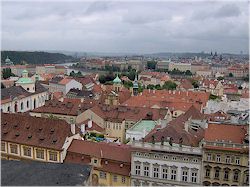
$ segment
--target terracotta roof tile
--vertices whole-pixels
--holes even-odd
[[[66,138],[67,137],[71,136],[70,126],[65,121],[45,118],[38,118],[23,114],[8,114],[2,113],[1,120],[1,140],[6,141],[17,143],[34,146],[48,148],[52,149],[61,150]]]
[[[222,140],[227,141],[232,141],[232,143],[237,143],[241,144],[242,143],[244,138],[245,138],[245,135],[247,132],[244,126],[240,125],[224,124],[209,124],[207,129],[205,131],[205,135],[204,137],[205,141],[218,141]]]

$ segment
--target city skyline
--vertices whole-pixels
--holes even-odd
[[[159,2],[136,2],[122,1],[118,2],[106,1],[92,2],[94,3],[76,1],[72,3],[63,1],[47,2],[11,2],[3,1],[2,6],[2,50],[20,50],[45,51],[56,50],[113,53],[137,53],[141,54],[146,53],[171,52],[199,52],[203,51],[208,52],[212,50],[221,53],[231,53],[238,54],[242,51],[244,55],[249,52],[248,21],[248,1],[232,2],[197,1],[183,2],[157,1]]]

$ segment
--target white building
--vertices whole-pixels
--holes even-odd
[[[41,106],[45,105],[45,100],[48,100],[48,90],[45,88],[40,84],[34,81],[30,78],[28,76],[28,72],[24,69],[22,78],[21,78],[16,82],[16,86],[14,86],[7,88],[1,90],[1,108],[2,112],[8,113],[25,112],[32,110]]]
[[[49,83],[49,90],[51,93],[58,92],[62,92],[65,96],[69,91],[69,90],[73,88],[77,89],[82,90],[82,86],[83,87],[81,83],[73,79],[69,78],[56,77],[52,79]]]
[[[131,186],[167,186],[171,185],[188,186],[192,186],[201,185],[202,163],[202,149],[198,147],[181,146],[177,144],[173,144],[171,147],[168,143],[161,145],[161,143],[155,144],[143,142],[137,142],[135,141],[131,144],[133,148],[138,148],[132,153],[131,164]]]

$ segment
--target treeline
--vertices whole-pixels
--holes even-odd
[[[1,51],[1,60],[2,64],[4,64],[7,57],[8,56],[13,63],[16,64],[50,64],[59,63],[70,62],[74,59],[72,58],[74,57],[58,53],[39,52],[18,51]]]

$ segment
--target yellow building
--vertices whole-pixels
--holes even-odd
[[[78,138],[78,135],[73,135],[71,132],[71,127],[65,121],[61,120],[57,120],[38,118],[22,114],[2,114],[1,127],[1,158],[11,160],[34,160],[48,162],[55,162],[62,163],[66,155],[66,151],[71,142],[74,138]]]
[[[208,128],[205,131],[205,135],[203,145],[203,185],[221,186],[249,186],[249,156],[248,131],[246,126],[227,124],[228,125],[220,124],[209,124]]]
[[[91,180],[93,185],[104,186],[130,186],[130,175],[131,151],[131,147],[127,145],[120,145],[112,143],[106,143],[102,142],[98,143],[90,141],[80,140],[73,140],[73,141],[68,150],[64,163],[90,164],[93,168]]]
[[[153,121],[162,120],[167,120],[170,111],[167,109],[151,108],[141,107],[113,106],[113,107],[105,105],[97,105],[92,108],[87,110],[81,114],[77,116],[76,121],[77,124],[80,124],[87,120],[91,119],[92,121],[101,127],[105,129],[106,137],[115,138],[119,138],[120,142],[124,142],[125,140],[126,134],[126,130],[133,126],[134,124],[142,119],[155,120]]]

